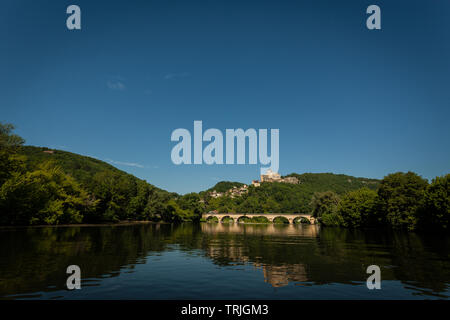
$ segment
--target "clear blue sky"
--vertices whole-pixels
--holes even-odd
[[[356,1],[207,0],[103,1],[70,0],[38,1],[2,0],[0,4],[0,121],[13,123],[29,145],[46,146],[92,156],[114,163],[118,167],[164,189],[182,193],[206,189],[221,180],[249,182],[258,177],[260,165],[173,165],[169,154],[175,143],[170,141],[171,132],[177,128],[186,128],[193,132],[193,120],[202,120],[204,128],[276,128],[280,129],[280,173],[331,172],[382,179],[388,173],[411,170],[429,179],[449,172],[450,156],[450,1],[440,1]],[[382,30],[370,31],[365,27],[366,7],[371,4],[380,5],[382,15]],[[71,4],[80,5],[82,12],[82,31],[69,31],[66,27],[66,7]]]

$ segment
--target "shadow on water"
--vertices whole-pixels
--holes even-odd
[[[217,224],[202,223],[198,225],[192,224],[173,225],[165,224],[146,224],[107,226],[51,227],[6,229],[0,229],[0,297],[6,298],[39,296],[39,292],[66,290],[65,285],[67,277],[66,268],[72,264],[79,265],[82,271],[83,286],[98,286],[101,282],[90,280],[117,277],[134,271],[139,264],[146,264],[150,257],[173,251],[185,252],[206,258],[221,268],[243,265],[251,265],[262,270],[264,276],[261,280],[275,287],[284,287],[291,283],[310,286],[335,283],[350,284],[365,282],[367,278],[366,269],[368,265],[379,265],[382,271],[382,280],[398,280],[406,287],[416,288],[414,294],[447,298],[450,279],[449,246],[449,236],[422,236],[412,233],[393,232],[374,230],[350,230],[330,228],[321,229],[317,226]],[[183,261],[177,261],[182,268]]]

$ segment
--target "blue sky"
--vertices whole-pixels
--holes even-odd
[[[300,1],[205,0],[201,1],[98,1],[70,0],[37,1],[1,0],[0,12],[0,121],[14,123],[27,144],[61,149],[102,159],[159,187],[181,193],[204,190],[221,180],[249,182],[258,177],[260,165],[173,165],[169,154],[175,143],[170,141],[170,134],[177,128],[185,128],[193,132],[193,120],[202,120],[204,129],[275,128],[280,130],[280,173],[331,172],[382,179],[388,173],[411,170],[429,179],[449,172],[450,146],[450,25],[448,1]],[[66,27],[66,7],[71,4],[80,5],[82,13],[82,31],[69,31]],[[382,30],[369,31],[366,27],[366,9],[371,3],[381,6]]]

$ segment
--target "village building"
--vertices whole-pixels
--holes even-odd
[[[261,175],[261,181],[255,180],[252,181],[252,187],[258,187],[264,182],[277,182],[294,184],[298,184],[299,180],[295,177],[289,177],[281,178],[280,174],[276,173],[269,169],[264,175]],[[215,198],[221,197],[228,194],[232,198],[239,197],[248,192],[249,185],[244,184],[243,186],[239,187],[236,186],[232,188],[225,192],[218,192],[214,190],[208,194],[212,197]]]
[[[253,179],[252,184],[254,187],[259,187],[260,186],[260,182],[258,180],[254,180]]]

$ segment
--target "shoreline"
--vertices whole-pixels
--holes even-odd
[[[3,225],[5,226],[0,225],[0,230],[3,229],[30,228],[34,228],[53,227],[84,227],[107,226],[124,226],[142,224],[172,224],[168,222],[143,221],[128,221],[124,220],[126,221],[113,222],[97,223],[91,223],[71,224],[49,225],[21,225],[13,226]]]

